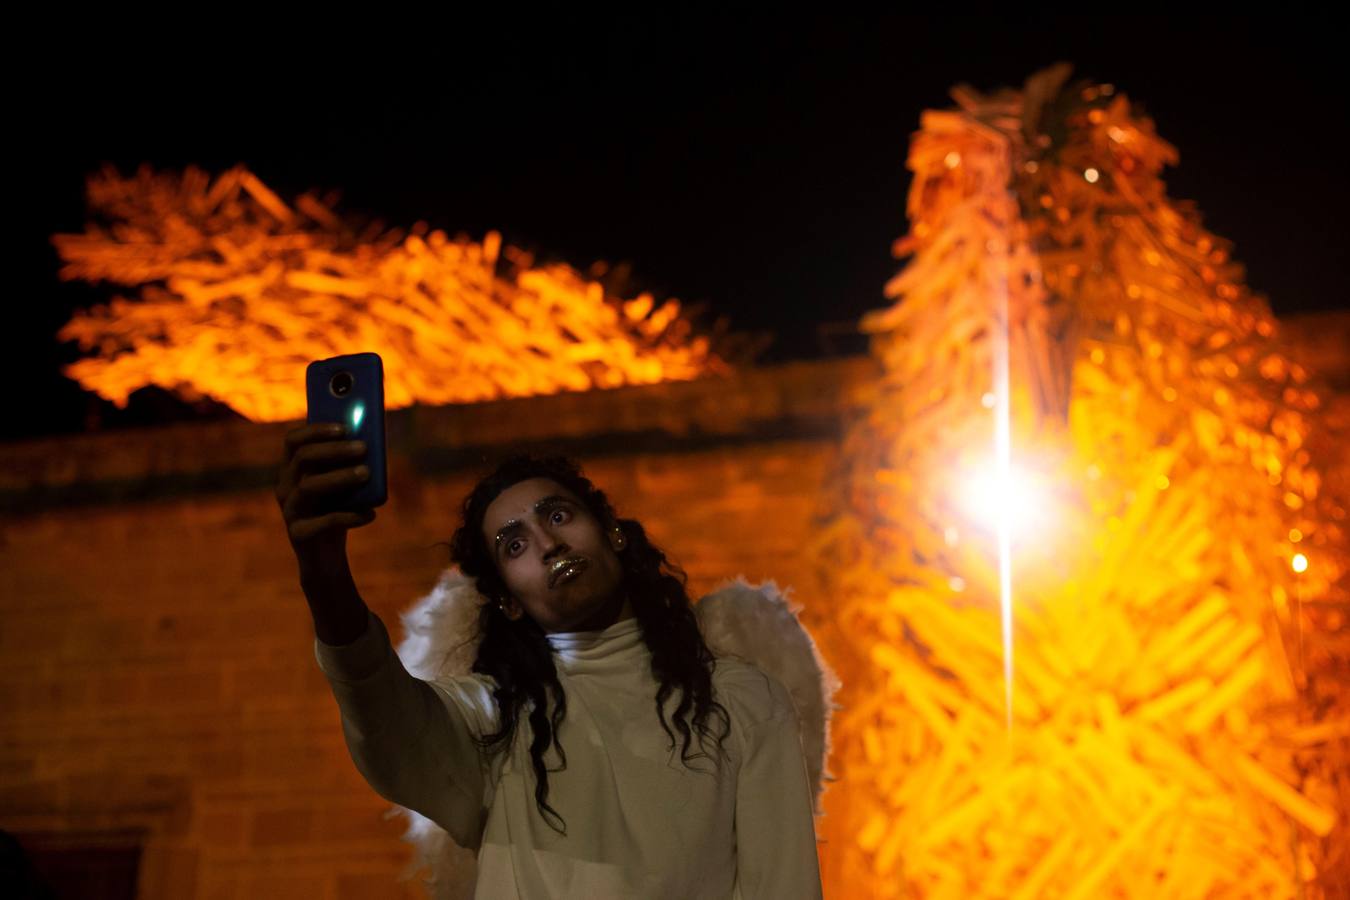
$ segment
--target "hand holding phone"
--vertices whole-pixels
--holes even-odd
[[[306,371],[307,420],[309,424],[337,423],[347,427],[350,439],[363,441],[366,446],[363,462],[369,468],[370,478],[348,491],[335,493],[333,501],[337,508],[355,512],[383,505],[387,500],[386,440],[382,361],[378,354],[367,352],[335,357],[310,363]]]
[[[315,555],[322,551],[345,550],[345,531],[374,521],[374,508],[387,502],[386,450],[382,360],[376,353],[360,353],[311,362],[306,371],[307,424],[288,431],[276,494],[296,554]]]

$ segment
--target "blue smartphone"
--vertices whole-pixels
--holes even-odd
[[[360,511],[387,503],[386,441],[382,359],[377,353],[365,352],[312,361],[306,370],[307,424],[342,423],[349,428],[348,440],[363,440],[367,446],[364,462],[372,474],[362,485],[344,494],[334,494],[335,510]],[[349,465],[361,464],[354,459]]]

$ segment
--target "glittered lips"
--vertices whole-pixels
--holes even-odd
[[[550,567],[549,578],[549,588],[554,588],[561,582],[569,580],[582,572],[589,565],[588,560],[583,557],[574,556],[558,560]]]

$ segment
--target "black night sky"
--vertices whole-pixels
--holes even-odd
[[[1167,177],[1170,195],[1196,201],[1209,229],[1233,241],[1250,283],[1280,314],[1347,307],[1347,105],[1342,89],[1345,48],[1340,30],[1308,13],[1275,20],[1224,16],[1191,19],[1036,16],[795,19],[762,16],[542,18],[522,7],[516,14],[421,23],[414,13],[336,34],[278,33],[261,23],[226,36],[202,25],[173,38],[86,33],[83,38],[46,37],[31,70],[10,85],[24,139],[10,186],[20,203],[16,293],[7,298],[12,408],[0,441],[83,431],[91,417],[109,429],[227,414],[219,408],[187,406],[156,390],[142,390],[122,412],[59,375],[81,353],[53,336],[73,311],[111,298],[107,287],[59,283],[50,234],[83,229],[83,177],[101,166],[223,169],[242,162],[285,198],[310,188],[342,190],[341,208],[405,226],[418,221],[478,239],[494,228],[510,242],[584,269],[596,260],[631,263],[633,287],[706,304],[738,330],[774,332],[764,363],[866,350],[846,329],[864,311],[883,305],[882,285],[898,268],[889,246],[905,229],[907,143],[924,108],[949,106],[948,89],[961,81],[983,90],[1020,85],[1030,73],[1062,59],[1075,65],[1075,75],[1111,83],[1141,105],[1182,157]]]

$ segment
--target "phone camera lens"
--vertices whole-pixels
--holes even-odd
[[[350,372],[342,371],[333,375],[330,381],[330,389],[333,394],[338,397],[344,397],[350,393],[354,385],[354,379]]]

